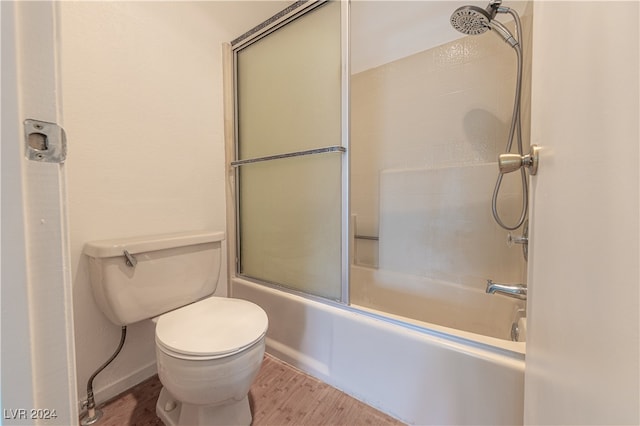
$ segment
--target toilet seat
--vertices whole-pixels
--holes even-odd
[[[176,358],[192,360],[205,360],[226,357],[240,352],[251,346],[263,338],[267,331],[268,321],[266,314],[262,308],[250,302],[239,299],[211,297],[161,315],[158,319],[155,331],[157,347],[166,354]]]

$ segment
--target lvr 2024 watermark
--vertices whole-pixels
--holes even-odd
[[[16,409],[3,409],[3,419],[8,420],[52,420],[57,418],[57,414],[55,409],[32,409],[18,408]]]

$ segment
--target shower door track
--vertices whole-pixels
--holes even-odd
[[[259,24],[230,42],[232,49],[237,50],[254,42],[285,25],[308,12],[326,3],[331,0],[301,0],[297,1],[268,19]]]

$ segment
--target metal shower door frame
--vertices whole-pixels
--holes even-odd
[[[229,46],[232,64],[233,96],[233,160],[228,161],[229,175],[233,177],[232,191],[234,210],[233,219],[235,223],[234,229],[235,245],[233,268],[229,268],[235,275],[240,276],[240,212],[238,184],[239,180],[239,167],[246,164],[278,158],[286,158],[295,156],[312,155],[324,152],[342,152],[341,184],[341,294],[338,303],[342,305],[350,305],[349,295],[350,229],[349,176],[350,172],[349,140],[350,126],[349,114],[350,106],[349,102],[350,86],[349,18],[350,2],[346,0],[313,0],[311,1],[298,1],[230,42]],[[238,119],[237,74],[237,53],[242,49],[274,32],[297,19],[325,4],[331,1],[340,1],[341,77],[341,144],[314,150],[307,150],[262,158],[239,160],[238,145]],[[284,291],[323,302],[332,303],[336,301],[289,288],[273,283],[242,276],[243,278]]]

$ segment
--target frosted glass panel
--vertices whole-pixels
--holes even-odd
[[[236,52],[237,161],[341,145],[341,35],[340,2],[330,2],[322,5]],[[340,300],[342,296],[342,174],[343,152],[331,152],[244,164],[238,167],[239,274],[326,298]]]
[[[329,153],[250,164],[240,168],[240,208],[241,274],[320,296],[338,300],[341,296],[341,153]]]
[[[237,100],[240,113],[238,119],[238,160],[340,144],[341,127],[341,87],[340,2],[330,2],[295,20],[282,28],[237,52]]]

